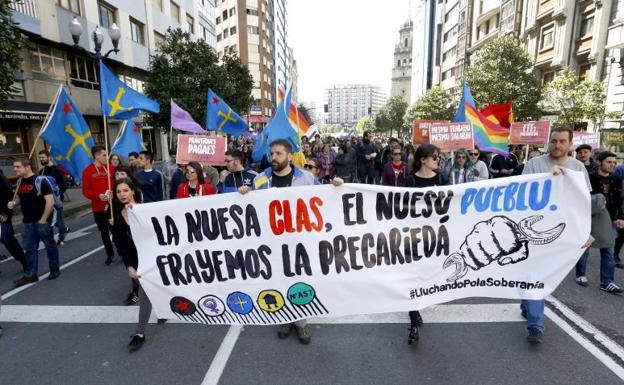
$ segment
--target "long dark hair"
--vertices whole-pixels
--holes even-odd
[[[432,156],[440,152],[437,146],[430,144],[421,144],[416,150],[414,156],[414,160],[413,167],[411,173],[412,175],[419,171],[422,166],[422,159]]]
[[[203,185],[205,182],[205,180],[202,167],[199,163],[195,161],[191,161],[186,165],[185,169],[187,168],[190,167],[195,171],[198,178],[198,185]],[[185,175],[186,173],[186,169],[185,171]]]
[[[119,212],[123,209],[125,205],[118,199],[117,194],[117,190],[118,186],[122,184],[126,184],[134,193],[134,199],[136,203],[142,203],[142,198],[140,189],[137,184],[130,178],[122,178],[117,180],[115,184],[113,198],[113,205],[115,212]]]

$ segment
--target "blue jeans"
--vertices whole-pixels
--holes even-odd
[[[543,332],[545,330],[544,317],[544,300],[522,300],[521,305],[521,310],[526,310],[527,314],[527,323],[528,329],[532,327],[537,329]]]
[[[614,280],[614,266],[615,262],[614,261],[613,252],[611,248],[600,248],[600,254],[601,258],[600,267],[600,285],[604,287],[613,282]],[[589,255],[589,248],[583,254],[577,263],[575,269],[577,278],[586,275],[586,269],[587,259]]]
[[[56,208],[56,216],[55,221],[56,219],[56,224],[55,224],[58,229],[58,240],[63,241],[65,240],[65,235],[67,231],[67,227],[64,223],[63,216],[63,206],[59,207],[61,208]]]
[[[21,263],[24,269],[26,268],[26,260],[24,251],[22,247],[14,235],[14,230],[10,218],[3,222],[0,223],[0,242],[4,244],[4,245],[8,251],[17,261]]]
[[[49,262],[49,267],[51,271],[59,269],[59,256],[57,247],[54,240],[53,231],[51,225],[48,223],[44,224],[34,223],[23,223],[22,230],[22,237],[24,245],[26,257],[26,263],[25,276],[31,277],[37,275],[38,271],[38,245],[41,240],[44,244],[46,249]]]

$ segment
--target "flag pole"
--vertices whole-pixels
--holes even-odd
[[[30,152],[28,158],[30,160],[34,153],[37,144],[43,131],[47,124],[51,113],[58,100],[61,91],[63,86],[60,84],[56,94],[45,116],[41,127],[34,141]],[[17,194],[19,188],[22,180],[21,176],[18,180],[12,201],[15,201]]]
[[[107,162],[105,168],[107,177],[107,181],[108,191],[110,195],[108,197],[108,201],[110,209],[110,219],[113,220],[113,202],[111,190],[110,173],[110,165],[109,160],[110,154],[109,154],[108,131],[108,127],[107,122],[106,113],[104,108],[102,108],[102,114],[104,126],[105,149],[107,156]]]

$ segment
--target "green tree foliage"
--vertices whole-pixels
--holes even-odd
[[[404,117],[404,128],[410,130],[415,120],[451,120],[455,115],[457,108],[456,103],[454,103],[451,95],[439,86],[435,86],[426,92],[426,94],[416,101],[413,105],[409,107]]]
[[[0,56],[2,59],[0,62],[0,101],[7,100],[12,93],[16,92],[13,86],[15,79],[15,74],[20,68],[22,58],[18,55],[22,46],[22,41],[21,34],[16,27],[16,23],[11,18],[11,11],[9,4],[13,1],[7,0],[0,0]]]
[[[376,131],[375,123],[375,119],[368,115],[366,115],[358,120],[356,127],[357,131],[361,134],[366,131],[372,132]]]
[[[161,106],[161,114],[148,116],[148,123],[167,131],[170,125],[170,99],[172,98],[192,115],[193,119],[203,126],[205,121],[207,92],[210,88],[226,101],[231,108],[241,115],[246,113],[253,101],[251,94],[253,86],[253,80],[247,67],[240,62],[239,58],[232,54],[226,54],[220,61],[215,51],[203,40],[194,41],[189,34],[178,28],[174,30],[168,29],[165,42],[159,47],[159,51],[152,59],[150,65],[150,76],[145,91],[146,95],[158,101]]]
[[[513,110],[516,120],[537,120],[541,115],[538,105],[540,98],[541,91],[538,80],[533,71],[533,61],[529,54],[509,36],[502,36],[496,38],[477,51],[475,60],[467,70],[466,79],[474,97],[477,108],[481,109],[490,104],[507,103],[511,98],[513,102]]]
[[[391,136],[396,129],[397,136],[404,134],[405,130],[403,123],[403,119],[407,109],[408,104],[402,96],[397,95],[390,98],[382,108],[375,116],[375,125],[380,132],[389,132]]]
[[[605,111],[606,94],[603,83],[588,80],[580,81],[576,72],[566,67],[558,74],[557,78],[545,86],[543,92],[543,97],[541,105],[544,110],[551,112],[559,112],[556,123],[575,129],[587,122],[591,122],[595,125],[600,125],[603,120],[610,118],[617,118],[619,114],[609,113]]]

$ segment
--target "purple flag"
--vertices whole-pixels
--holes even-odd
[[[184,110],[180,107],[171,99],[171,126],[176,129],[187,132],[199,134],[205,134],[206,132],[200,125],[196,123],[188,112]]]

